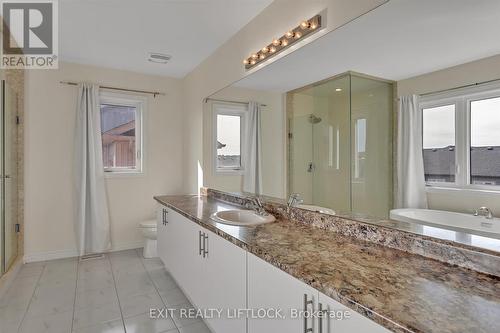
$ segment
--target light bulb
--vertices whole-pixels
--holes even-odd
[[[264,53],[265,53],[269,52],[269,48],[268,47],[264,47],[264,49],[263,47],[261,51]]]
[[[292,31],[288,31],[286,34],[287,39],[288,38],[292,38],[294,34]]]
[[[250,63],[251,65],[255,65],[256,63],[256,61],[255,60],[251,60]]]
[[[253,59],[257,59],[258,57],[258,55],[256,54],[252,54],[251,57]]]
[[[276,52],[276,48],[275,47],[271,47],[270,49],[270,53],[272,53]]]
[[[278,46],[280,43],[281,42],[277,39],[274,39],[272,42],[272,43],[274,46]]]
[[[261,59],[261,60],[265,58],[265,55],[261,53],[260,55],[259,53],[259,59]]]
[[[310,28],[314,30],[315,29],[317,28],[317,24],[316,23],[312,23],[314,24],[311,24]]]
[[[294,38],[297,39],[301,38],[302,36],[303,35],[299,32],[297,32],[294,34]]]
[[[247,65],[249,63],[248,59],[244,59],[243,62],[244,65]]]
[[[281,45],[283,46],[287,46],[288,45],[288,41],[284,39],[285,40],[281,40]]]
[[[310,25],[311,24],[307,21],[302,21],[300,25],[302,29],[305,29],[309,27]]]

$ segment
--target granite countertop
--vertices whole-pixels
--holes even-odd
[[[157,201],[169,207],[215,233],[261,258],[354,310],[395,332],[453,333],[458,332],[487,332],[496,333],[500,331],[500,278],[451,265],[410,253],[320,229],[301,223],[280,219],[273,223],[249,227],[231,226],[218,223],[210,219],[210,215],[217,211],[242,207],[204,196],[183,195],[154,197]]]

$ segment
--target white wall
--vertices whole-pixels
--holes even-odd
[[[77,87],[59,84],[61,80],[98,82],[103,85],[162,91],[166,92],[166,96],[148,97],[148,109],[145,115],[145,174],[140,176],[107,178],[106,182],[111,219],[111,236],[114,249],[138,247],[142,238],[137,226],[140,221],[154,217],[155,204],[152,195],[176,193],[182,192],[183,169],[182,164],[182,137],[180,124],[182,123],[180,80],[146,75],[129,72],[65,63],[60,63],[60,70],[29,70],[26,81],[25,149],[25,260],[36,260],[74,255],[76,251],[73,224],[74,219],[73,184],[73,141],[75,121],[75,107]]]
[[[267,106],[262,107],[262,117],[261,121],[263,150],[262,153],[262,194],[273,197],[281,198],[285,198],[285,185],[286,181],[285,164],[285,123],[283,103],[283,95],[278,93],[233,87],[228,87],[210,97],[217,99],[241,102],[256,101]],[[242,192],[243,180],[243,175],[217,174],[213,171],[214,161],[213,136],[214,134],[212,101],[204,104],[203,113],[203,154],[204,186],[231,192]]]
[[[495,56],[464,64],[419,76],[403,80],[397,82],[397,88],[398,96],[414,94],[420,94],[449,89],[465,85],[483,82],[490,80],[500,79],[500,55]],[[491,208],[496,216],[500,215],[500,194],[472,191],[433,191],[428,193],[428,199],[430,208],[462,212],[470,212],[475,208],[482,206],[487,206]]]
[[[359,0],[355,1],[341,0],[275,0],[248,24],[218,49],[183,80],[184,121],[185,167],[186,173],[185,182],[185,190],[194,194],[203,182],[199,177],[203,158],[202,137],[202,129],[203,99],[208,96],[251,73],[245,72],[242,60],[256,50],[267,44],[275,37],[279,36],[305,19],[327,9],[327,21],[324,33],[329,32],[355,18],[386,2],[386,0]],[[309,41],[322,35],[321,33],[313,36]],[[287,52],[283,52],[280,56],[286,56]]]

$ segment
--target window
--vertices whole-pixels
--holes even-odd
[[[215,172],[222,172],[237,173],[243,170],[242,150],[243,144],[242,132],[245,122],[246,108],[244,105],[228,103],[213,105],[214,123],[214,150]]]
[[[104,171],[110,173],[138,173],[142,172],[142,115],[144,110],[145,100],[139,97],[106,93],[102,93],[100,100],[102,148]]]
[[[500,85],[486,85],[423,97],[420,102],[423,122],[423,153],[425,177],[428,186],[451,187],[475,189],[500,190]]]

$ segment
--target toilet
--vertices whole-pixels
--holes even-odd
[[[140,228],[145,239],[143,251],[143,258],[153,258],[157,257],[157,224],[156,220],[151,220],[140,223],[139,228]]]

